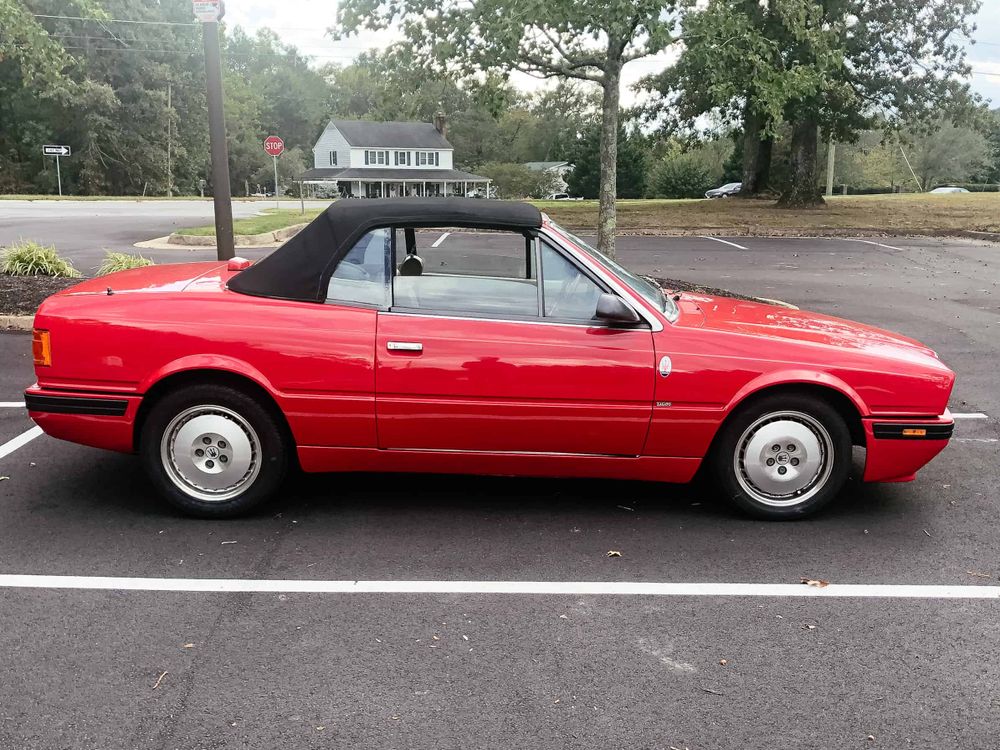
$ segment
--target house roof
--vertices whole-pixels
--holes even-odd
[[[486,181],[488,178],[453,169],[416,169],[410,168],[344,167],[334,168],[313,168],[305,171],[299,179],[306,180],[316,180],[320,179],[357,180],[420,181],[424,180],[431,181]]]
[[[331,120],[327,127],[333,126],[337,128],[351,146],[358,147],[453,149],[451,145],[432,123],[388,121],[381,122],[373,121]]]
[[[297,234],[272,253],[229,280],[228,288],[239,293],[272,298],[318,302],[324,301],[329,280],[340,262],[365,233],[380,227],[461,227],[529,232],[542,226],[542,217],[538,209],[526,203],[460,198],[398,198],[392,199],[342,200],[333,203]]]
[[[550,169],[567,166],[570,166],[570,163],[566,161],[535,161],[524,163],[524,166],[533,171],[544,171]]]

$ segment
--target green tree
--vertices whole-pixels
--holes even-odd
[[[545,78],[576,79],[597,84],[602,91],[598,248],[613,255],[616,224],[615,204],[618,154],[619,108],[622,68],[627,62],[659,52],[677,40],[674,34],[674,0],[444,0],[345,0],[339,5],[337,34],[352,33],[362,28],[381,30],[400,23],[411,42],[424,58],[442,68],[459,69],[518,71]]]
[[[567,179],[568,190],[571,194],[590,199],[597,198],[601,191],[603,174],[600,155],[601,147],[601,128],[595,125],[587,129],[570,147],[567,158],[575,167]],[[639,198],[643,196],[646,180],[646,164],[648,145],[639,133],[621,126],[617,134],[618,150],[616,182],[617,190],[616,198]]]
[[[685,18],[686,50],[679,71],[662,79],[659,88],[665,97],[680,102],[682,120],[711,111],[729,122],[741,122],[747,139],[744,145],[744,168],[753,158],[753,142],[777,133],[782,121],[790,124],[789,175],[780,203],[787,206],[810,206],[822,204],[818,183],[818,131],[840,142],[850,142],[865,129],[881,124],[890,130],[945,112],[956,118],[968,117],[974,103],[967,85],[958,80],[967,74],[963,40],[973,32],[971,20],[978,8],[979,0],[775,0],[730,2],[726,0],[712,0]]]
[[[508,163],[492,162],[480,165],[477,171],[481,174],[491,179],[499,197],[505,199],[542,198],[554,191],[554,178],[550,173],[532,170],[519,163]]]

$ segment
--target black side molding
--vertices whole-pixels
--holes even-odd
[[[945,424],[922,424],[918,423],[908,424],[902,423],[884,424],[874,423],[873,428],[874,438],[883,439],[924,440],[944,440],[952,438],[955,423]],[[914,434],[909,431],[923,431],[923,434]]]
[[[74,397],[64,396],[54,396],[31,394],[25,394],[25,403],[28,411],[52,413],[96,415],[103,416],[124,416],[129,402],[124,399]]]

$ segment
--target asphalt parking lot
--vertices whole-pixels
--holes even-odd
[[[20,407],[0,406],[0,494],[0,748],[663,748],[997,748],[1000,717],[1000,598],[881,597],[776,595],[752,584],[788,584],[814,595],[802,576],[842,584],[998,586],[997,502],[1000,498],[1000,246],[955,239],[625,238],[619,242],[620,259],[637,271],[724,287],[890,328],[930,344],[959,376],[950,408],[961,415],[952,444],[909,485],[850,485],[835,505],[814,519],[782,525],[746,520],[700,488],[639,483],[418,476],[332,475],[293,478],[279,503],[248,519],[218,522],[182,519],[156,501],[135,459],[38,437],[4,453],[32,425]],[[52,589],[3,583],[2,575],[234,580],[217,592]],[[237,582],[263,579],[322,582],[415,581],[414,592],[248,593]],[[0,335],[0,404],[17,403],[33,376],[27,335]],[[742,595],[684,594],[574,593],[574,583],[751,584]],[[553,582],[550,593],[430,592],[435,582]]]

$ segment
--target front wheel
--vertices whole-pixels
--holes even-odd
[[[805,517],[817,511],[835,498],[847,481],[851,463],[851,437],[843,417],[827,403],[819,399],[799,394],[775,394],[763,398],[736,412],[723,427],[713,460],[716,479],[725,496],[735,505],[751,515],[768,520],[785,520]]]
[[[271,411],[243,391],[222,385],[205,384],[188,387],[168,394],[154,404],[144,424],[140,438],[140,452],[144,468],[163,498],[172,505],[190,515],[207,518],[223,518],[241,515],[268,499],[279,487],[287,471],[289,446],[283,430]]]

